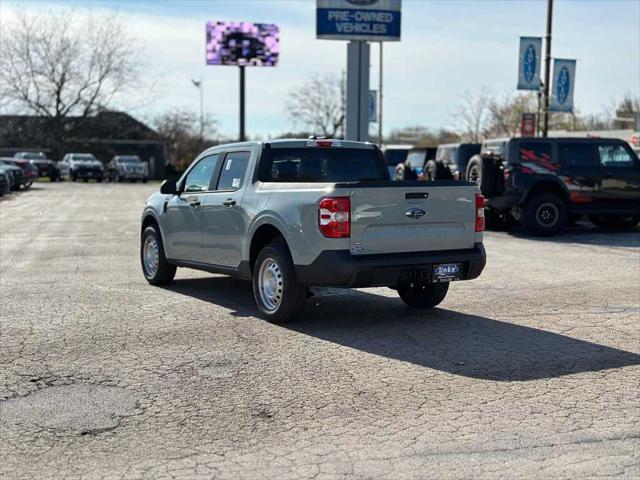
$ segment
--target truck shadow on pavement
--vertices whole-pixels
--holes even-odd
[[[377,295],[358,290],[328,289],[316,289],[300,322],[274,327],[283,328],[364,352],[458,375],[479,379],[510,382],[536,380],[586,372],[593,372],[640,364],[640,355],[630,352],[530,327],[440,308],[429,311],[419,311],[406,308],[399,298]],[[250,283],[223,277],[177,280],[167,289],[234,310],[231,315],[245,317],[257,315]]]

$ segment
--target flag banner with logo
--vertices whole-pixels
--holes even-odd
[[[518,82],[517,90],[539,90],[541,84],[540,79],[541,56],[542,38],[538,37],[520,37],[519,67]]]
[[[550,93],[550,98],[549,111],[564,112],[569,112],[573,111],[573,101],[575,78],[576,60],[566,59],[554,59],[553,79],[552,86]]]

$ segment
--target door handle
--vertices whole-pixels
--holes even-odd
[[[232,199],[228,199],[224,201],[221,203],[225,206],[230,207],[236,205],[236,201]]]
[[[197,200],[197,199],[188,202],[191,207],[196,208],[200,206],[201,204],[200,200]]]

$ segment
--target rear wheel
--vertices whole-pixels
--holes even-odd
[[[257,258],[253,270],[253,288],[255,300],[262,316],[267,320],[273,323],[285,323],[293,321],[303,311],[307,296],[307,287],[299,282],[296,276],[292,259],[288,248],[283,239],[278,238],[262,249]]]
[[[172,281],[176,272],[176,266],[168,263],[165,256],[162,239],[157,226],[151,225],[145,229],[142,235],[140,255],[143,273],[147,281],[153,285],[166,285]]]
[[[449,283],[419,284],[415,284],[412,286],[398,286],[398,292],[400,297],[405,304],[412,308],[426,309],[435,307],[443,301],[448,291]]]
[[[557,195],[553,193],[539,193],[532,196],[526,203],[522,212],[522,222],[525,229],[528,233],[538,236],[548,236],[556,234],[565,226],[567,219],[567,208],[565,202]]]
[[[607,230],[616,230],[621,231],[634,229],[640,221],[640,215],[589,215],[589,219],[594,225]]]

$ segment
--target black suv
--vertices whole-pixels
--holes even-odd
[[[439,145],[435,157],[435,169],[436,177],[431,179],[441,178],[459,180],[466,180],[467,165],[471,157],[480,153],[481,144],[477,143],[454,143],[452,144],[445,144]]]
[[[512,218],[520,221],[528,232],[535,235],[551,235],[556,233],[566,224],[575,221],[585,214],[599,227],[618,230],[631,230],[640,222],[640,162],[637,156],[626,142],[618,139],[590,138],[513,138],[509,139],[484,141],[481,152],[470,159],[467,168],[467,179],[477,182],[487,200],[487,220]]]
[[[427,179],[425,175],[425,170],[429,162],[433,162],[434,157],[435,159],[436,148],[429,147],[427,148],[416,148],[409,150],[405,161],[401,163],[398,163],[395,169],[394,180],[423,180]]]

